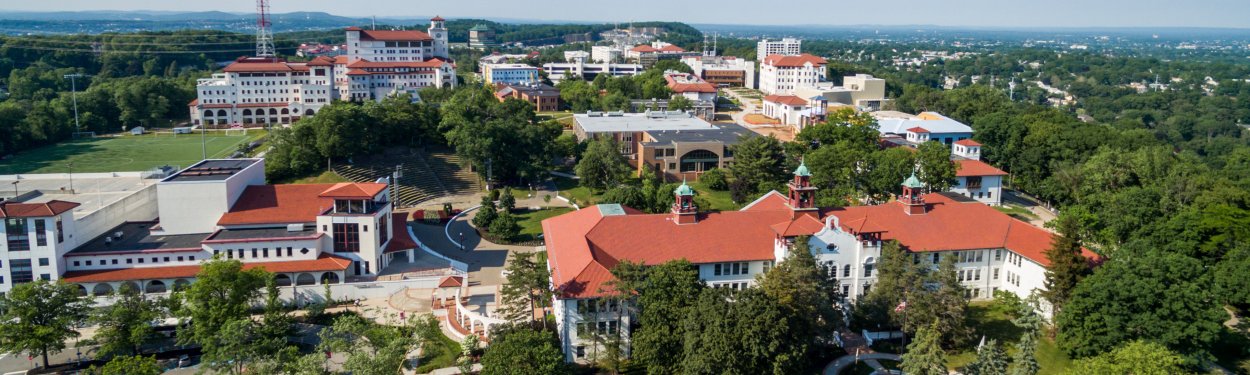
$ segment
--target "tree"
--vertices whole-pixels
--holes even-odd
[[[991,339],[982,347],[978,348],[977,356],[975,361],[967,366],[965,370],[965,374],[970,375],[1007,375],[1007,366],[1008,368],[1007,356],[1003,349],[998,345],[997,340]]]
[[[720,288],[705,288],[683,322],[684,340],[682,374],[774,374],[778,375],[795,373],[795,367],[804,363],[805,359],[795,349],[800,337],[812,334],[799,332],[782,308],[759,288],[736,291]]]
[[[150,323],[161,318],[162,314],[158,301],[150,300],[129,284],[123,284],[113,295],[114,303],[100,308],[93,313],[92,320],[99,326],[94,337],[100,346],[98,352],[101,357],[107,358],[117,356],[135,356],[141,354],[141,346],[153,338],[155,331]]]
[[[1045,289],[1042,294],[1052,305],[1056,313],[1061,310],[1070,298],[1073,291],[1081,280],[1090,273],[1088,261],[1082,254],[1082,248],[1078,225],[1074,218],[1065,215],[1058,219],[1058,228],[1059,235],[1053,237],[1051,247],[1044,252],[1051,265],[1046,269]]]
[[[967,340],[969,333],[965,322],[968,303],[964,296],[964,289],[956,274],[955,267],[956,257],[952,255],[942,256],[937,270],[929,272],[924,279],[924,284],[936,286],[932,291],[921,293],[911,293],[908,297],[907,311],[909,324],[919,331],[919,325],[926,321],[934,322],[932,326],[939,338],[941,344],[947,347],[954,347]]]
[[[7,293],[0,296],[0,350],[15,355],[25,352],[41,356],[43,367],[49,367],[48,355],[58,353],[66,347],[65,340],[80,336],[76,327],[88,318],[90,301],[80,296],[80,286],[61,282],[52,282],[44,280],[37,280],[32,282],[17,284]]]
[[[919,170],[918,177],[930,191],[944,191],[950,188],[955,181],[956,164],[950,159],[950,146],[934,141],[922,143],[918,148],[916,159]]]
[[[801,359],[806,357],[821,342],[831,339],[830,335],[835,334],[841,326],[841,311],[836,304],[841,300],[838,290],[838,284],[830,271],[819,265],[812,254],[809,236],[800,236],[794,239],[785,259],[760,277],[758,281],[760,289],[780,307],[787,325],[795,331],[789,343],[791,352],[787,353],[783,350],[774,357],[775,364],[789,359],[795,363],[780,366],[787,369],[786,373],[798,372],[805,365]]]
[[[945,354],[940,345],[941,336],[938,330],[938,324],[935,320],[931,325],[919,329],[913,342],[908,345],[907,352],[902,355],[901,368],[905,374],[917,375],[948,375]]]
[[[143,357],[145,356],[115,356],[102,367],[98,368],[93,366],[87,370],[87,373],[93,375],[158,375],[164,372],[156,360],[155,356]]]
[[[533,323],[542,321],[535,317],[534,310],[550,299],[551,291],[547,265],[539,261],[537,253],[529,252],[514,252],[511,261],[505,267],[507,274],[506,281],[500,290],[500,305],[498,309],[502,317],[514,322],[526,322]]]
[[[708,189],[717,190],[724,190],[728,188],[728,182],[724,170],[718,168],[714,168],[704,172],[704,174],[699,177],[699,181],[703,183]]]
[[[1013,375],[1035,375],[1040,371],[1040,366],[1036,358],[1039,332],[1033,331],[1025,331],[1016,346],[1017,350],[1014,356],[1010,374]]]
[[[389,375],[399,372],[407,355],[417,343],[416,338],[403,327],[385,325],[379,324],[356,315],[344,315],[335,319],[332,325],[320,333],[321,342],[320,349],[329,352],[338,352],[346,354],[347,358],[342,367],[353,374],[368,375]]]
[[[692,296],[697,296],[705,286],[699,278],[697,268],[686,260],[674,260],[650,267],[646,271],[646,279],[638,295],[638,303],[640,327],[631,336],[633,357],[646,367],[647,373],[662,374],[670,374],[679,372],[684,355],[682,318],[688,314],[693,304]]]
[[[506,211],[510,211],[514,209],[516,204],[516,199],[511,188],[512,187],[505,187],[500,195],[498,204],[500,209]]]
[[[241,366],[244,360],[254,358],[255,353],[239,349],[249,344],[250,333],[253,329],[250,314],[251,304],[259,298],[261,289],[273,276],[262,268],[243,269],[242,261],[215,259],[202,263],[194,284],[178,294],[180,308],[175,314],[182,318],[188,318],[195,324],[180,328],[177,336],[180,345],[200,344],[205,354],[206,362],[223,362],[233,360]]]
[[[627,178],[629,174],[629,166],[621,155],[619,143],[612,137],[598,137],[590,142],[577,164],[575,170],[579,178],[579,184],[588,188],[602,190],[616,185]]]
[[[903,301],[915,296],[917,300],[924,297],[920,295],[929,291],[923,288],[924,275],[920,268],[914,265],[911,256],[895,241],[888,241],[882,246],[877,268],[877,280],[869,291],[855,304],[854,320],[859,325],[876,329],[892,327],[901,327],[908,332],[916,332],[914,327],[923,326],[921,322],[929,320],[923,317],[914,317],[910,322],[905,321],[901,311],[894,311]],[[917,302],[913,301],[908,303],[914,308]]]
[[[684,96],[674,96],[668,100],[668,109],[674,111],[685,111],[693,109],[693,102],[688,98]]]
[[[1105,353],[1122,344],[1139,339],[1148,339],[1183,353],[1205,353],[1218,338],[1222,323],[1228,315],[1215,300],[1210,277],[1201,261],[1182,255],[1158,249],[1140,249],[1134,244],[1120,250],[1118,257],[1112,258],[1079,283],[1071,298],[1057,317],[1058,343],[1071,357],[1082,358]]]
[[[572,373],[565,362],[558,342],[552,332],[544,330],[534,330],[524,327],[499,327],[492,335],[492,342],[483,355],[481,361],[483,368],[481,375],[516,375],[547,374],[558,375]]]
[[[1157,343],[1139,340],[1135,340],[1106,353],[1092,357],[1075,361],[1071,367],[1064,374],[1076,375],[1081,374],[1122,374],[1145,375],[1160,375],[1191,374],[1183,366],[1184,359],[1180,355]]]
[[[492,234],[503,240],[510,240],[516,238],[520,233],[520,227],[517,223],[514,215],[508,211],[503,211],[490,223],[489,232]]]
[[[1245,277],[1250,274],[1250,247],[1240,245],[1230,250],[1216,266],[1213,274],[1218,297],[1227,303],[1240,306],[1250,305],[1250,277]]]
[[[731,146],[736,160],[729,168],[737,183],[741,183],[742,196],[759,194],[765,187],[785,181],[787,173],[786,169],[784,149],[780,141],[771,136],[764,137],[752,135],[743,135],[735,145]]]
[[[479,207],[472,221],[472,224],[479,229],[489,231],[492,224],[498,216],[498,212],[495,202],[491,198],[489,194],[483,196]]]

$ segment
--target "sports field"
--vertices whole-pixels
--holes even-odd
[[[166,165],[184,168],[202,159],[201,135],[197,133],[175,135],[163,133],[158,135],[148,134],[137,136],[101,137],[68,141],[23,152],[0,161],[0,174],[43,173],[62,173],[70,171],[69,164],[73,164],[73,173],[100,172],[143,171]],[[246,135],[227,135],[210,132],[203,139],[209,159],[227,157],[237,150],[239,145],[263,137],[267,131],[251,128]]]

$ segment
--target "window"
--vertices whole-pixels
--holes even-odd
[[[12,282],[15,284],[25,283],[33,281],[33,273],[30,259],[11,259],[10,275]]]
[[[38,258],[38,265],[41,266],[48,266],[49,264],[49,258]]]
[[[979,269],[975,269],[974,273],[975,275],[973,280],[975,281],[979,281],[981,278],[981,269],[977,268]]]
[[[258,249],[256,248],[252,248],[251,251],[251,258],[257,258],[258,256]]]
[[[35,226],[36,246],[47,246],[46,221],[41,219],[34,219]]]
[[[144,258],[137,258],[137,262],[140,264],[143,264],[144,262]]]
[[[848,284],[843,284],[842,287],[842,292],[843,296],[845,296],[849,295],[850,289],[850,285]]]
[[[992,278],[995,280],[999,279],[999,268],[994,268],[992,272]]]
[[[358,229],[359,224],[353,223],[333,223],[334,252],[359,252],[359,243],[360,233]]]
[[[771,261],[766,261],[764,262],[763,263],[763,272],[766,273],[772,268],[773,262]]]
[[[133,264],[133,259],[129,258],[126,259],[126,264]]]
[[[982,176],[970,176],[966,178],[966,189],[980,189],[982,185]]]
[[[5,220],[5,228],[8,247],[8,251],[26,251],[30,250],[29,238],[27,231],[26,219],[22,218],[9,218]]]
[[[865,278],[872,277],[872,275],[874,264],[870,263],[866,263],[864,266],[864,276]]]
[[[118,260],[116,259],[112,259],[111,262],[111,264],[115,264],[114,265],[118,264]]]
[[[933,253],[932,256],[932,263],[935,264],[939,264],[940,262],[940,254],[938,253]]]
[[[88,260],[86,261],[85,262],[86,266],[91,266],[93,265],[93,261],[92,260]]]
[[[183,256],[179,256],[176,258],[178,262],[184,261],[184,257]]]
[[[191,261],[195,261],[196,259],[196,257],[194,256],[190,256],[189,259]]]
[[[51,279],[50,274],[44,273],[45,274],[40,274],[40,279],[46,281],[50,281]]]
[[[58,244],[59,243],[63,242],[64,238],[62,220],[60,216],[57,216],[55,220],[55,228],[57,240]]]
[[[78,261],[73,261],[73,263],[72,263],[74,267],[76,267],[80,266],[80,262]]]
[[[997,261],[1001,261],[1002,259],[1003,251],[1002,249],[998,249],[996,250],[995,251],[995,255],[994,260]]]
[[[849,265],[844,265],[843,270],[843,278],[847,278],[851,276],[851,265],[847,264]]]
[[[975,261],[978,262],[982,262],[983,260],[983,251],[978,251],[975,251]]]

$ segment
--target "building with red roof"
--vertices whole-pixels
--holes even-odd
[[[629,49],[624,51],[624,58],[638,62],[645,67],[649,67],[655,64],[656,61],[663,59],[679,59],[689,56],[700,56],[699,52],[689,52],[684,49],[670,43],[659,41],[654,41],[649,44],[638,45]]]
[[[671,90],[674,95],[679,95],[685,97],[693,102],[708,101],[715,102],[717,95],[717,88],[712,84],[705,81],[699,77],[692,74],[673,71],[669,71],[664,74],[667,86]]]
[[[753,286],[757,276],[787,258],[798,236],[810,236],[809,250],[823,266],[836,273],[843,294],[851,303],[870,290],[877,277],[874,271],[884,241],[896,241],[920,264],[935,268],[942,258],[955,258],[958,276],[970,299],[990,299],[995,291],[1008,291],[1023,297],[1044,286],[1045,270],[1049,263],[1044,253],[1051,245],[1053,234],[984,205],[953,194],[922,193],[923,186],[914,175],[903,182],[899,199],[880,205],[822,209],[814,205],[816,189],[810,182],[811,173],[801,164],[788,186],[788,194],[771,191],[738,211],[702,212],[693,203],[693,190],[684,184],[674,192],[674,203],[669,214],[645,214],[621,205],[597,205],[542,221],[555,300],[554,310],[567,361],[580,361],[593,343],[579,338],[579,333],[594,326],[598,318],[586,311],[602,311],[604,298],[613,294],[611,269],[625,260],[653,265],[683,258],[697,266],[700,279],[712,287],[741,289]],[[1085,255],[1095,261],[1099,256],[1087,251]]]
[[[12,253],[6,262],[14,270],[7,281],[0,279],[0,290],[38,278],[78,283],[85,294],[106,295],[127,284],[145,293],[163,293],[177,285],[192,282],[203,261],[216,258],[240,260],[246,268],[263,268],[275,274],[280,286],[346,282],[350,277],[371,280],[393,261],[412,261],[419,246],[406,227],[406,215],[392,212],[388,183],[353,183],[266,185],[263,159],[212,159],[199,162],[160,180],[153,186],[157,218],[147,221],[124,221],[88,233],[70,212],[80,204],[56,200],[39,203],[0,202],[0,217],[6,222],[0,235],[4,249],[30,251],[30,257],[15,258]]]
[[[797,55],[769,55],[760,63],[759,82],[759,88],[765,95],[793,95],[797,89],[806,88],[815,88],[821,83],[826,81],[827,74],[826,69],[827,62],[824,58],[804,53]]]

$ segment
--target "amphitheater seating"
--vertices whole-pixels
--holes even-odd
[[[396,205],[400,207],[411,207],[426,201],[445,196],[474,193],[481,189],[477,176],[466,168],[461,167],[459,158],[449,151],[435,150],[431,151],[414,151],[399,153],[392,152],[387,155],[358,160],[351,164],[338,164],[333,170],[348,180],[359,182],[371,182],[390,175],[398,165],[403,174],[398,181]]]

